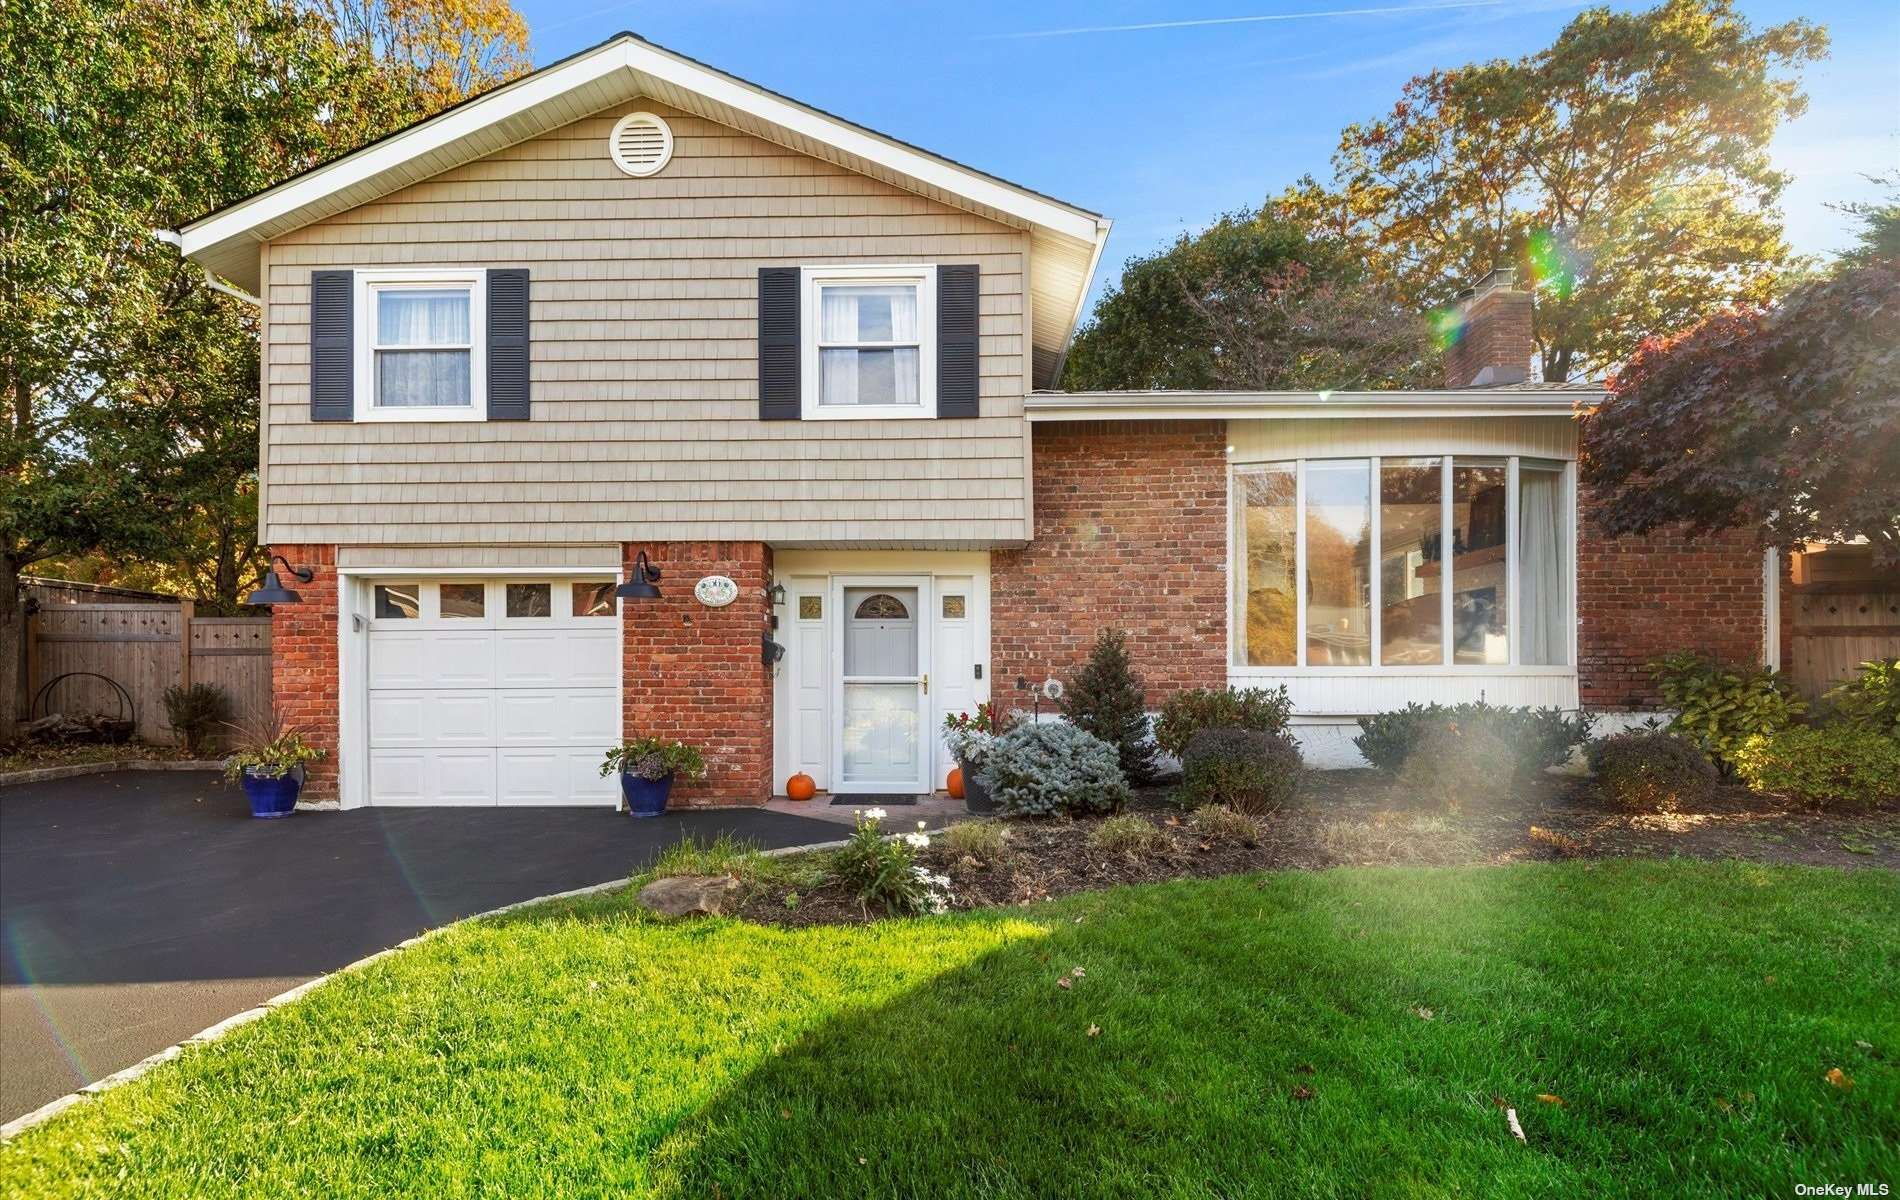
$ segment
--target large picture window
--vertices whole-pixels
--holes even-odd
[[[1573,518],[1569,466],[1525,457],[1437,456],[1300,460],[1239,466],[1233,470],[1233,663],[1241,667],[1498,669],[1565,667],[1571,662]]]

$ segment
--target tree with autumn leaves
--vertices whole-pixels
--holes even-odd
[[[1728,0],[1667,0],[1648,12],[1590,8],[1572,20],[1549,48],[1527,57],[1432,71],[1410,81],[1387,116],[1343,131],[1329,185],[1305,178],[1281,199],[1286,211],[1359,248],[1372,275],[1421,310],[1444,304],[1496,266],[1512,265],[1536,286],[1535,339],[1546,381],[1594,377],[1627,359],[1647,336],[1684,327],[1728,304],[1770,300],[1794,263],[1776,204],[1788,178],[1770,163],[1769,143],[1780,124],[1805,110],[1797,71],[1827,52],[1825,30],[1799,19],[1756,31]]]
[[[1612,381],[1610,397],[1583,424],[1584,468],[1600,503],[1598,519],[1611,535],[1638,534],[1680,522],[1695,532],[1752,527],[1770,544],[1868,539],[1879,562],[1900,565],[1900,258],[1893,255],[1893,209],[1871,215],[1860,251],[1848,254],[1835,274],[1802,284],[1776,304],[1727,309],[1672,336],[1647,339]]]
[[[17,580],[35,563],[134,565],[213,606],[229,606],[256,578],[257,359],[255,309],[205,288],[200,270],[152,237],[391,131],[527,69],[527,28],[503,0],[385,0],[353,6],[307,0],[7,0],[0,13],[0,406],[0,742],[13,729],[22,623]]]

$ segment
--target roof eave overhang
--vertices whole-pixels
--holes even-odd
[[[1069,323],[1058,339],[1048,329],[1037,340],[1060,358],[1072,334],[1110,226],[1098,215],[1054,200],[826,114],[624,33],[569,59],[522,78],[184,226],[179,232],[180,252],[227,279],[258,290],[257,246],[285,233],[550,130],[576,118],[558,102],[591,87],[609,103],[672,88],[702,101],[704,114],[809,154],[814,144],[839,165],[1030,232],[1076,265],[1087,264],[1077,284],[1066,269],[1060,290],[1074,293],[1073,303],[1062,306]],[[625,75],[624,95],[612,94],[617,75]],[[536,120],[541,112],[559,113],[558,119]]]
[[[1604,393],[1587,391],[1449,391],[1330,392],[1212,392],[1034,393],[1025,398],[1025,413],[1031,422],[1277,419],[1343,418],[1477,418],[1511,416],[1571,417],[1598,404]]]

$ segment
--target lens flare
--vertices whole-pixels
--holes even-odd
[[[1463,339],[1466,329],[1466,319],[1456,306],[1447,306],[1432,311],[1428,316],[1433,344],[1437,351],[1444,352]]]
[[[1532,286],[1536,290],[1550,293],[1561,299],[1569,297],[1576,286],[1578,258],[1567,231],[1560,227],[1555,230],[1538,230],[1531,235],[1526,248]]]

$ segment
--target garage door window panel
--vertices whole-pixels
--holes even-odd
[[[508,583],[505,590],[505,615],[510,619],[537,619],[552,617],[552,585],[548,583]]]

